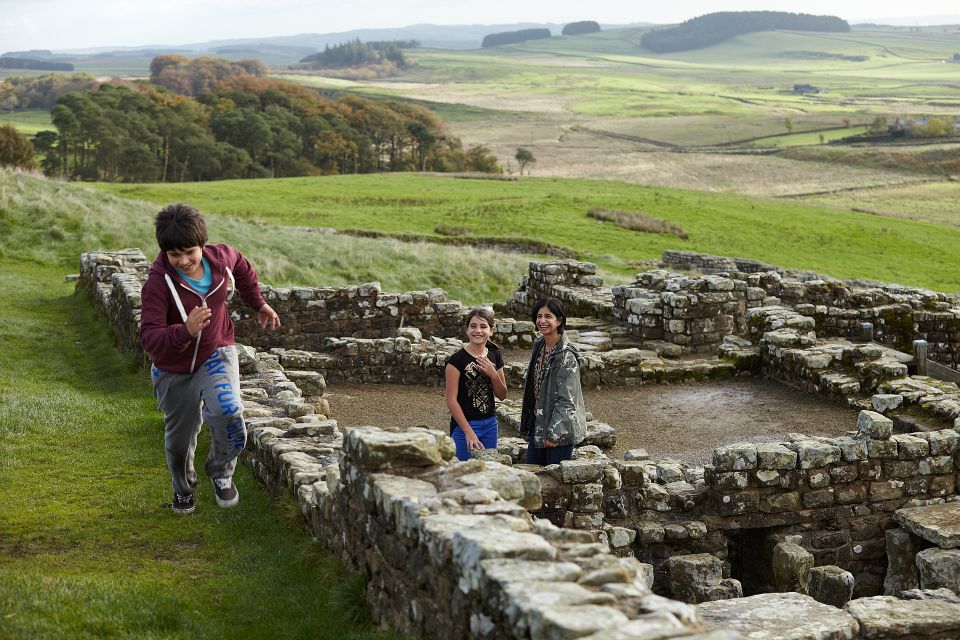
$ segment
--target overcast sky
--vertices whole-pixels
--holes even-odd
[[[182,44],[222,39],[336,32],[360,28],[400,27],[421,23],[444,24],[505,24],[521,22],[563,23],[587,19],[605,23],[622,24],[634,22],[673,23],[714,11],[733,10],[773,10],[836,15],[849,20],[920,15],[927,16],[960,14],[958,0],[925,0],[917,4],[889,0],[675,0],[671,2],[640,2],[636,0],[598,0],[592,3],[581,0],[73,0],[0,0],[0,51],[35,49],[57,50],[109,46],[133,46],[149,44]]]

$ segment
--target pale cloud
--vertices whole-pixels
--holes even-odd
[[[838,15],[847,19],[898,17],[921,11],[924,16],[960,13],[955,0],[927,0],[921,5],[912,6],[890,0],[678,0],[667,3],[639,3],[634,0],[601,0],[586,5],[582,0],[429,0],[354,0],[350,3],[328,0],[143,0],[0,0],[0,51],[40,48],[60,50],[104,46],[173,45],[221,39],[336,32],[360,28],[400,27],[420,23],[445,24],[507,24],[519,22],[561,23],[590,19],[609,24],[638,22],[673,23],[712,11],[775,10]]]

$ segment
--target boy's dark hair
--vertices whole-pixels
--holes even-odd
[[[165,206],[156,216],[155,223],[156,239],[161,250],[165,252],[198,246],[202,247],[208,242],[208,236],[204,219],[194,207],[181,203]]]
[[[535,324],[538,311],[542,308],[545,307],[556,317],[559,323],[557,331],[561,336],[564,332],[567,318],[564,312],[563,306],[560,300],[551,297],[537,300],[533,305],[532,316],[532,320]]]

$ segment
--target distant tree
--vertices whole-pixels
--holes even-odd
[[[842,121],[845,127],[848,128],[851,126],[851,119],[849,118],[843,118]]]
[[[532,28],[528,29],[490,34],[484,37],[481,44],[482,48],[486,48],[510,44],[518,44],[530,40],[550,38],[552,34],[550,30],[546,28]]]
[[[888,122],[886,117],[882,116],[877,116],[872,122],[868,130],[869,133],[875,135],[880,135],[888,132]]]
[[[950,116],[940,116],[929,118],[926,123],[915,128],[915,135],[922,137],[946,137],[954,135],[955,129],[954,118]]]
[[[821,133],[820,133],[818,137],[819,137],[819,141],[821,145],[825,143],[825,135]]]
[[[34,156],[34,148],[28,139],[10,124],[0,125],[0,166],[32,170],[37,168]]]
[[[468,149],[465,154],[466,158],[466,170],[488,173],[502,173],[503,171],[495,156],[493,156],[488,148],[482,145],[478,145]]]
[[[594,21],[581,21],[569,23],[563,27],[561,35],[580,35],[598,32],[601,31],[600,25]]]
[[[794,124],[791,117],[786,117],[784,120],[784,125],[787,130],[788,133],[792,133],[792,132],[794,128]]]
[[[520,174],[522,176],[527,165],[537,162],[531,151],[525,148],[519,147],[518,146],[514,158],[518,161]]]

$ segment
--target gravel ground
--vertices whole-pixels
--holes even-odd
[[[738,379],[730,381],[708,382],[670,385],[654,384],[635,387],[585,390],[586,407],[598,419],[616,428],[617,446],[607,454],[619,458],[625,450],[642,447],[654,456],[668,456],[694,464],[709,462],[712,450],[718,446],[740,441],[781,441],[791,431],[811,435],[836,436],[855,429],[857,412],[830,404],[772,381],[753,379]],[[330,385],[325,396],[330,402],[332,416],[343,426],[364,425],[401,428],[419,425],[445,429],[449,423],[449,414],[445,407],[442,388],[395,385]],[[511,397],[519,397],[521,391],[510,389]]]

